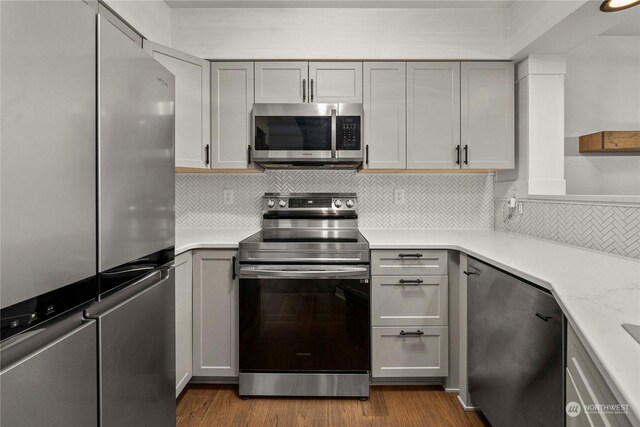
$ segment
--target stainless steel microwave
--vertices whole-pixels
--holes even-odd
[[[311,104],[253,104],[253,132],[252,161],[265,168],[331,168],[354,169],[359,168],[363,161],[363,104],[339,103],[315,103]]]

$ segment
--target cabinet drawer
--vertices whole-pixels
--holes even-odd
[[[444,326],[409,326],[405,327],[372,327],[372,377],[443,377],[448,375],[448,327]]]
[[[437,325],[448,325],[448,276],[372,276],[372,326],[395,326],[412,325],[416,326]]]
[[[569,326],[567,329],[567,371],[580,398],[582,406],[582,411],[585,411],[585,405],[588,407],[592,405],[607,405],[626,404],[629,402],[618,402],[602,376],[593,362],[573,329]],[[610,413],[598,412],[595,410],[588,414],[591,425],[598,426],[632,426],[631,422],[624,414],[618,413]],[[568,390],[566,397],[568,402],[571,395]],[[567,415],[567,425],[571,425],[569,422],[569,418]]]
[[[447,251],[421,250],[382,250],[380,251],[372,251],[372,258],[371,263],[372,275],[447,275]]]

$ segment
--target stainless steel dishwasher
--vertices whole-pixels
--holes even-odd
[[[494,427],[510,426],[529,426],[562,427],[564,422],[563,345],[563,314],[552,295],[548,292],[478,260],[469,257],[467,273],[468,280],[468,387],[472,400],[481,410]]]

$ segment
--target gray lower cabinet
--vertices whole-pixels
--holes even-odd
[[[372,323],[379,326],[392,326],[415,325],[425,326],[432,325],[446,325],[448,321],[448,276],[373,276],[372,281],[372,301],[371,305]]]
[[[238,322],[238,280],[233,278],[233,259],[238,252],[234,250],[214,250],[198,250],[193,252],[193,377],[238,377],[238,337],[239,333]]]
[[[371,268],[373,276],[384,275],[402,276],[407,275],[447,275],[447,250],[376,250],[371,252]]]
[[[448,326],[411,327],[406,326],[404,327],[373,327],[372,338],[372,377],[444,377],[448,375]]]
[[[176,343],[176,397],[180,394],[191,378],[193,373],[193,342],[192,338],[193,330],[192,326],[193,318],[192,261],[192,255],[190,250],[175,257],[175,289]]]
[[[448,277],[447,273],[448,257],[447,251],[431,250],[373,250],[371,254],[372,284],[371,308],[372,338],[372,378],[413,378],[446,377],[448,373]]]
[[[630,402],[619,402],[615,397],[602,376],[572,327],[567,325],[567,365],[565,373],[566,387],[565,403],[567,407],[565,413],[566,427],[627,426],[632,426],[631,420],[622,412],[618,414],[614,411],[598,411],[594,409],[599,405],[624,405]]]

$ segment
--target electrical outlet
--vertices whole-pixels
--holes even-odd
[[[522,215],[523,213],[523,203],[519,201],[517,204],[517,208],[518,214]]]
[[[404,205],[406,202],[406,196],[405,189],[394,189],[393,195],[394,199],[394,204],[399,205]]]
[[[234,202],[234,190],[232,189],[224,189],[223,192],[223,203],[226,205],[232,205]]]

